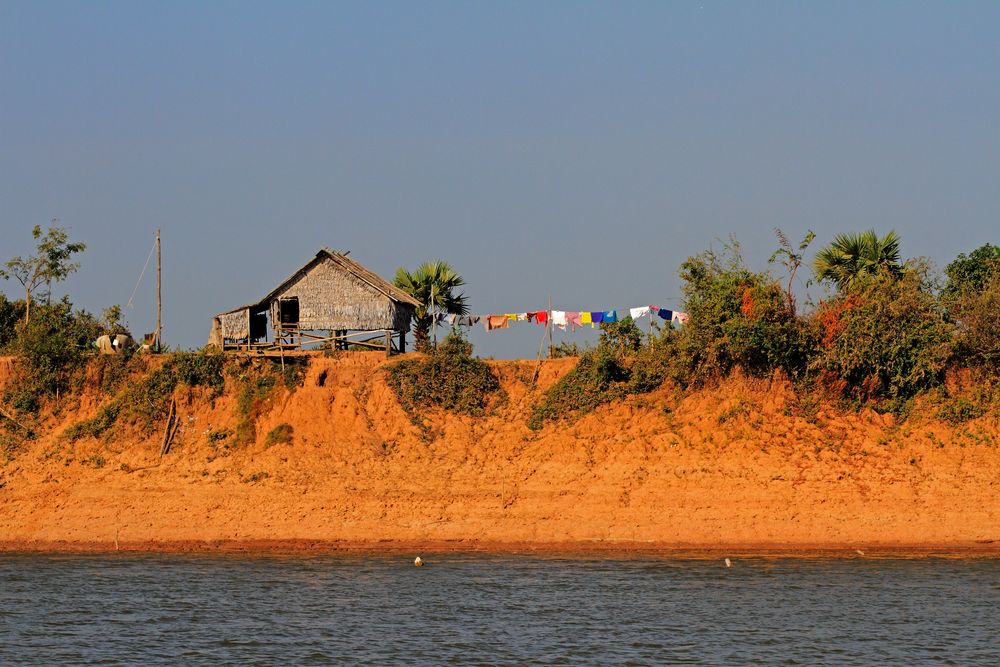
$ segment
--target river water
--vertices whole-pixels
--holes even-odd
[[[499,555],[425,554],[429,565],[417,569],[406,556],[347,556],[31,555],[0,554],[0,664],[245,664],[268,665],[301,664],[596,664],[1000,664],[1000,559],[789,559],[737,558],[728,570],[719,559],[546,557]]]

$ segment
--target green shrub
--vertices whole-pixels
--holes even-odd
[[[387,383],[393,390],[402,407],[415,418],[421,408],[438,407],[451,412],[476,416],[484,415],[490,396],[500,391],[499,381],[488,364],[472,356],[472,345],[457,332],[451,332],[436,351],[431,352],[425,360],[406,359],[387,368]]]
[[[237,397],[236,413],[239,418],[235,430],[235,439],[237,444],[251,444],[256,441],[256,422],[259,416],[263,413],[268,400],[272,395],[279,379],[274,365],[268,365],[263,370],[242,375],[238,378],[239,386]]]
[[[128,417],[139,423],[145,432],[152,431],[155,424],[166,418],[169,411],[170,401],[175,389],[179,384],[191,387],[209,387],[213,397],[221,394],[224,384],[223,374],[224,358],[221,354],[199,353],[175,353],[159,367],[121,392],[93,418],[73,425],[66,431],[65,436],[72,441],[89,436],[98,437],[111,430],[121,418]]]
[[[68,392],[81,371],[91,346],[100,333],[100,325],[90,314],[83,311],[73,311],[71,303],[66,298],[51,305],[34,304],[30,322],[15,324],[16,336],[7,345],[9,351],[18,357],[14,381],[9,383],[5,395],[6,401],[22,412],[36,412],[44,399],[57,397]]]
[[[115,424],[121,411],[121,405],[116,401],[102,408],[94,418],[73,424],[64,432],[64,437],[74,442],[85,437],[99,437],[112,428]]]
[[[784,292],[769,274],[752,272],[743,265],[737,245],[733,244],[727,258],[710,251],[689,258],[682,265],[681,274],[689,320],[676,337],[676,351],[682,372],[677,379],[689,384],[723,376],[739,365],[750,375],[767,376],[777,369],[783,370],[789,377],[800,378],[805,374],[815,349],[815,336],[809,326],[794,315]]]
[[[945,268],[947,282],[942,292],[942,298],[948,305],[965,295],[981,293],[1000,273],[1000,247],[986,244],[971,252],[969,255],[961,254]]]
[[[535,406],[528,420],[528,427],[534,430],[540,429],[546,421],[554,420],[571,415],[587,413],[603,404],[626,395],[626,385],[629,378],[628,370],[617,356],[606,348],[597,348],[583,354],[575,367],[548,390],[539,404]]]
[[[823,304],[815,318],[820,333],[821,351],[814,364],[826,386],[858,402],[874,401],[879,408],[899,410],[907,400],[921,391],[939,384],[954,349],[955,327],[946,321],[941,308],[925,284],[926,268],[912,265],[901,279],[887,274],[859,281],[852,289]]]
[[[285,423],[281,423],[269,432],[266,437],[264,444],[266,448],[277,444],[287,444],[292,442],[294,431],[293,427],[289,424]]]
[[[950,302],[950,312],[957,321],[959,335],[956,348],[956,361],[963,365],[978,367],[996,374],[1000,374],[1000,270],[978,291],[971,291],[959,295]]]
[[[233,431],[229,429],[209,429],[206,434],[207,441],[211,444],[217,443],[227,439],[233,435]]]
[[[627,316],[621,323],[601,324],[602,334],[597,347],[584,353],[575,367],[551,387],[533,410],[528,420],[529,429],[538,430],[548,421],[587,413],[606,403],[630,395],[647,393],[659,388],[675,372],[672,361],[676,333],[668,327],[661,336],[651,336],[647,344],[642,345],[642,333]]]
[[[13,301],[9,301],[5,295],[0,292],[0,352],[6,352],[16,339],[16,326],[24,319],[24,304],[23,300]]]

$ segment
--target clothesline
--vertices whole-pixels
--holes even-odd
[[[435,323],[446,323],[452,326],[473,326],[481,322],[487,331],[509,328],[511,323],[526,322],[548,327],[553,326],[564,330],[570,326],[573,330],[588,323],[593,329],[596,324],[619,322],[617,310],[593,311],[576,311],[546,310],[513,313],[478,315],[454,315],[439,313],[435,315]],[[683,325],[687,323],[689,317],[686,313],[651,305],[629,308],[629,316],[634,320],[644,317],[657,317],[672,324]]]

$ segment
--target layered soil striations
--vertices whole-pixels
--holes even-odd
[[[257,422],[256,443],[240,445],[207,436],[237,428],[236,401],[230,392],[212,401],[202,391],[177,390],[181,427],[169,455],[159,458],[160,433],[142,436],[128,426],[111,439],[70,442],[59,434],[75,421],[95,415],[105,397],[85,393],[78,407],[51,418],[50,431],[0,466],[0,540],[6,548],[214,548],[227,545],[334,548],[338,545],[474,548],[729,548],[762,549],[882,548],[963,550],[1000,548],[1000,427],[995,413],[955,427],[919,413],[898,425],[891,416],[844,411],[799,400],[787,382],[731,378],[715,388],[683,393],[669,387],[609,405],[579,419],[530,430],[525,421],[546,388],[573,367],[575,360],[493,362],[506,394],[483,419],[430,411],[417,426],[401,408],[381,373],[386,360],[376,354],[354,353],[335,358],[313,357],[301,388],[276,390]],[[266,435],[282,423],[292,426],[291,442],[268,444]]]

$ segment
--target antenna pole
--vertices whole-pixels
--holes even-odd
[[[157,306],[156,329],[156,336],[155,345],[157,353],[161,351],[161,336],[162,332],[161,311],[161,250],[160,229],[157,227],[156,234],[157,277]]]

